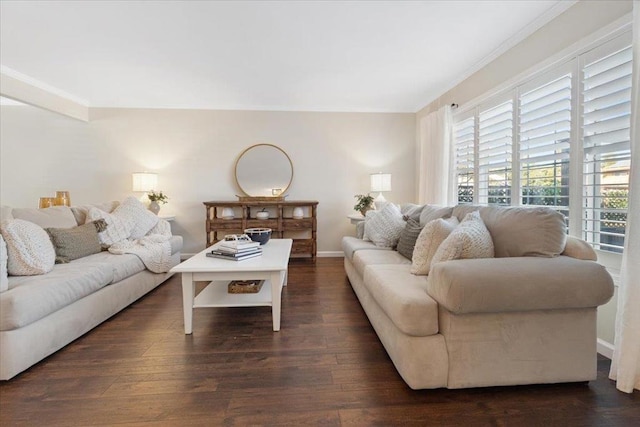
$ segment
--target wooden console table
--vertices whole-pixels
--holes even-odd
[[[206,210],[206,245],[209,247],[224,237],[225,234],[241,233],[248,228],[272,228],[272,238],[293,238],[291,255],[309,255],[315,263],[317,248],[317,209],[318,201],[254,201],[250,202],[238,201],[209,201],[204,203]],[[235,217],[227,219],[223,218],[223,211],[226,207],[233,210]],[[256,213],[263,210],[269,212],[269,219],[256,219]],[[303,218],[293,218],[293,210],[298,207],[303,210]]]

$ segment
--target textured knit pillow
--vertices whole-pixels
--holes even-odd
[[[97,208],[90,208],[88,212],[88,221],[95,221],[103,218],[107,224],[106,230],[98,233],[99,240],[103,247],[108,247],[115,243],[129,238],[134,225],[133,221],[108,213]]]
[[[8,290],[8,280],[7,259],[8,255],[7,254],[7,247],[5,241],[0,233],[0,292],[4,292],[4,291]]]
[[[370,241],[371,240],[368,235],[367,232],[367,225],[372,218],[377,215],[380,211],[372,210],[368,210],[365,215],[365,218],[363,222],[363,235],[362,239],[366,241]]]
[[[111,214],[133,224],[129,238],[138,239],[146,235],[149,231],[155,227],[159,220],[158,216],[147,209],[139,200],[134,197],[127,197]]]
[[[415,245],[418,237],[423,227],[420,226],[419,222],[413,219],[408,219],[403,230],[401,232],[397,246],[397,251],[402,255],[410,260],[412,259]]]
[[[106,229],[107,225],[104,219],[91,222],[70,229],[64,228],[47,228],[46,230],[50,237],[55,249],[56,257],[56,263],[67,263],[73,260],[97,253],[101,252],[102,248],[98,236],[98,232]]]
[[[417,275],[428,275],[433,258],[439,247],[442,243],[451,233],[459,223],[456,217],[445,219],[440,218],[433,220],[426,224],[417,238],[413,254],[412,263],[410,273]]]
[[[386,248],[392,248],[397,245],[400,235],[405,225],[405,222],[398,206],[392,203],[387,203],[384,208],[373,215],[365,222],[365,234],[376,246]],[[366,215],[369,216],[369,211]]]
[[[46,231],[37,225],[28,221],[17,219],[0,223],[0,231],[5,240],[7,247],[7,266],[8,274],[19,276],[38,275],[47,273],[53,269],[55,261],[55,252],[52,244]]]
[[[463,220],[442,243],[434,255],[431,264],[431,268],[439,262],[457,259],[490,258],[494,256],[494,245],[490,234],[480,216],[479,211],[468,213]]]

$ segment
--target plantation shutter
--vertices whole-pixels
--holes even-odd
[[[554,207],[568,217],[569,195],[569,169],[572,101],[571,96],[572,74],[569,70],[570,64],[521,87],[519,101],[519,142],[520,188],[523,205],[545,206]]]
[[[494,106],[482,107],[478,117],[478,126],[479,130],[478,141],[478,202],[491,205],[511,205],[512,155],[513,109],[513,101],[509,99]]]
[[[627,214],[630,160],[630,123],[632,50],[628,37],[616,39],[586,54],[582,70],[583,82],[582,92],[583,98],[583,109],[582,122],[584,159],[583,164],[584,191],[583,232],[584,239],[599,249],[614,252],[622,252]]]
[[[474,194],[474,166],[475,116],[470,117],[459,121],[454,124],[455,150],[455,166],[457,186],[457,200],[459,204],[469,204],[474,202],[473,198]]]

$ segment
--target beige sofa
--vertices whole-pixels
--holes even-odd
[[[596,378],[596,307],[605,303],[613,296],[613,282],[604,267],[592,260],[595,254],[584,242],[565,237],[563,216],[550,209],[540,209],[457,206],[444,213],[462,220],[469,211],[480,210],[480,215],[492,237],[496,258],[452,260],[435,264],[427,277],[410,274],[411,261],[394,250],[384,249],[355,237],[343,237],[344,265],[350,282],[373,327],[400,375],[412,389],[480,387],[506,385],[589,381]]]
[[[103,251],[62,264],[55,264],[52,271],[45,274],[28,276],[8,276],[8,288],[0,293],[0,380],[8,380],[89,331],[159,285],[171,276],[167,273],[154,273],[148,270],[137,255],[129,254],[117,255]],[[79,208],[55,207],[46,214],[35,209],[11,209],[3,206],[2,219],[18,218],[32,221],[43,227],[59,227],[64,228],[84,223],[87,207]],[[182,236],[172,236],[169,241],[171,247],[170,266],[179,264],[182,245]],[[95,205],[109,213],[117,206],[117,202]]]

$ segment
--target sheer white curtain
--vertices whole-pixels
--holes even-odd
[[[631,393],[634,389],[640,389],[640,110],[639,96],[640,86],[640,1],[634,0],[633,9],[633,67],[631,117],[631,158],[629,199],[624,251],[621,272],[621,281],[618,291],[618,304],[616,320],[615,345],[610,374],[610,378],[616,381],[616,386],[620,391]]]
[[[451,205],[455,203],[453,199],[453,169],[452,112],[450,106],[445,106],[421,119],[419,131],[419,144],[418,169],[419,173],[418,190],[418,203],[425,203],[439,205]]]

